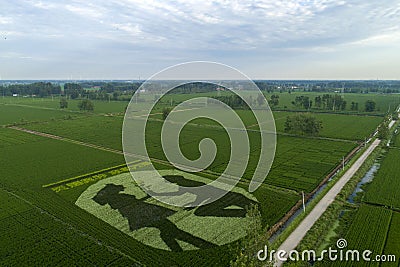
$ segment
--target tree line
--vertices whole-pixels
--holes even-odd
[[[321,96],[316,96],[313,100],[308,96],[296,96],[294,100],[290,103],[297,108],[301,108],[309,110],[314,107],[314,109],[326,110],[335,111],[342,111],[346,110],[347,106],[347,101],[340,95],[325,94]],[[377,110],[376,102],[372,100],[367,100],[364,104],[364,110],[367,112],[372,112]],[[359,102],[351,102],[350,111],[359,111]]]
[[[13,84],[6,86],[0,86],[0,95],[4,96],[21,95],[36,96],[41,97],[45,97],[53,95],[57,95],[61,94],[61,86],[59,85],[48,82],[34,82],[36,83],[26,84]]]

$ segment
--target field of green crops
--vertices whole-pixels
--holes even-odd
[[[368,185],[365,196],[364,201],[370,203],[377,204],[385,206],[392,208],[400,209],[400,164],[399,166],[400,158],[400,149],[394,148],[389,150],[382,162],[380,168],[372,182]]]
[[[347,242],[346,250],[357,250],[363,252],[364,250],[368,250],[372,251],[371,258],[372,260],[377,255],[381,255],[384,249],[387,231],[388,231],[392,214],[392,211],[384,209],[380,207],[375,207],[366,205],[362,205],[357,212],[353,221],[344,237]],[[354,261],[337,261],[332,264],[332,266],[354,266]],[[377,266],[377,262],[359,262],[360,266]]]
[[[7,105],[0,104],[0,125],[7,125],[15,123],[23,123],[35,121],[49,121],[53,120],[67,118],[69,115],[74,117],[78,114],[65,111],[57,110],[51,110],[39,108],[35,108],[23,106]]]
[[[388,255],[394,255],[399,256],[400,246],[400,213],[396,212],[393,212],[393,213],[388,234],[387,233],[386,243],[383,252],[383,254]],[[383,266],[398,266],[398,262],[393,262],[395,263],[387,263],[381,265]],[[396,260],[399,261],[399,259]]]
[[[346,155],[355,147],[355,143],[284,136],[278,136],[278,142],[275,160],[267,180],[268,183],[290,189],[310,191],[341,161],[342,157]],[[104,117],[86,117],[77,119],[29,125],[25,128],[53,134],[72,139],[121,150],[121,133],[122,117]],[[199,155],[197,147],[200,140],[206,137],[213,138],[220,151],[230,151],[230,144],[224,131],[217,129],[200,126],[185,127],[181,134],[181,147],[183,154],[196,159]],[[161,152],[161,145],[158,137],[161,130],[162,122],[158,121],[149,121],[148,125],[152,131],[148,136],[149,155],[158,159],[167,160]],[[257,143],[257,133],[249,131],[249,137],[253,141],[251,159],[248,166],[245,178],[250,178],[258,160],[259,149]],[[217,158],[210,167],[212,171],[220,173],[224,170],[229,159],[229,153],[218,153]],[[190,140],[190,142],[183,141]]]
[[[116,250],[110,249],[103,244],[94,242],[90,236],[83,235],[81,231],[63,223],[41,209],[27,203],[0,188],[0,200],[2,204],[0,211],[0,265],[5,266],[45,266],[61,264],[64,265],[103,265],[136,265],[135,261]]]
[[[9,231],[1,231],[0,254],[0,265],[10,265],[20,260],[22,265],[46,265],[50,263],[68,262],[72,265],[119,266],[134,265],[136,261],[149,266],[174,265],[194,266],[227,265],[234,255],[237,243],[228,243],[236,238],[222,233],[214,240],[219,240],[212,249],[191,250],[173,253],[144,245],[146,237],[145,232],[139,232],[138,241],[74,204],[88,188],[101,184],[101,178],[76,181],[69,191],[59,192],[43,186],[113,167],[125,163],[122,155],[72,142],[34,135],[7,128],[0,128],[0,200],[8,205],[0,206],[0,228]],[[311,192],[320,182],[356,145],[355,140],[359,140],[372,132],[382,118],[323,114],[316,114],[324,123],[324,129],[320,136],[347,140],[336,141],[319,138],[309,138],[278,135],[276,157],[266,181],[253,195],[258,201],[263,224],[270,227],[281,219],[301,197],[300,191]],[[22,123],[21,127],[122,151],[121,138],[122,116],[114,114],[123,112],[127,103],[94,101],[95,114],[84,114],[77,111],[78,100],[70,101],[68,111],[58,110],[59,102],[55,99],[3,98],[0,102],[0,125]],[[208,122],[200,120],[183,128],[180,139],[182,152],[189,158],[199,157],[198,142],[205,137],[213,138],[220,152],[208,170],[218,174],[224,170],[229,159],[230,143],[224,130],[215,127]],[[259,150],[259,133],[252,127],[255,119],[243,110],[238,112],[249,129],[251,152],[250,160],[238,190],[245,191],[257,163]],[[149,134],[147,142],[150,155],[156,159],[166,160],[159,143],[159,139],[162,122],[157,114],[147,123],[153,132]],[[190,221],[185,216],[193,216],[186,212],[182,212],[171,217],[182,229],[191,230],[199,237],[214,239],[212,232],[201,229],[190,229]],[[276,112],[278,132],[282,130],[282,121],[290,113]],[[180,102],[191,95],[173,95],[173,100]],[[198,225],[206,229],[209,221],[205,220]],[[240,220],[232,219],[229,224],[237,224]],[[165,245],[158,241],[156,247],[161,248]],[[157,234],[153,229],[152,236],[156,238]],[[191,244],[180,244],[185,248]],[[207,179],[214,179],[208,173]],[[217,226],[220,220],[213,220]],[[245,234],[242,229],[237,234]]]
[[[382,122],[383,118],[382,117],[366,116],[344,115],[334,114],[330,114],[316,113],[312,115],[321,121],[323,127],[319,135],[323,137],[335,138],[349,140],[363,140],[370,135],[373,131],[377,129],[378,125]],[[289,112],[274,112],[276,128],[278,132],[284,132],[285,123],[287,116],[291,116],[295,114]]]
[[[0,98],[0,107],[2,104],[6,104],[10,106],[15,106],[20,107],[40,109],[57,110],[59,109],[59,98],[50,99],[52,98],[26,98],[8,97]],[[123,112],[128,104],[128,102],[122,101],[109,101],[111,102],[103,101],[99,101],[93,100],[94,106],[94,113],[114,113]],[[81,100],[68,100],[68,107],[65,111],[73,111],[66,114],[79,112],[78,104]]]

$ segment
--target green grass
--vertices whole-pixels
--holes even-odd
[[[70,262],[71,265],[88,265],[87,261],[95,265],[108,265],[112,259],[114,264],[131,265],[132,261],[118,253],[97,249],[98,243],[113,247],[148,266],[172,265],[226,265],[234,256],[231,251],[236,249],[236,244],[219,246],[212,249],[171,253],[146,246],[74,205],[76,199],[90,184],[74,188],[65,193],[56,193],[42,185],[93,172],[124,163],[124,158],[119,155],[82,146],[75,144],[22,133],[11,129],[0,129],[0,163],[2,167],[0,173],[1,185],[23,196],[35,205],[47,212],[38,216],[37,211],[31,213],[34,209],[23,204],[15,209],[0,210],[0,218],[4,218],[5,225],[0,219],[0,228],[5,229],[11,224],[15,223],[15,231],[19,231],[17,244],[23,243],[24,237],[39,243],[36,247],[27,242],[27,247],[16,248],[6,242],[4,247],[10,246],[11,250],[24,253],[21,257],[21,262],[30,265],[44,265],[48,262],[35,262],[28,264],[27,259],[34,253],[55,262],[54,256],[60,248],[63,252],[60,261]],[[254,194],[259,201],[263,224],[271,226],[279,220],[299,199],[301,195],[291,190],[302,191],[311,191],[341,160],[355,145],[356,143],[285,136],[278,136],[278,144],[275,162],[266,181]],[[58,100],[25,99],[5,98],[0,101],[26,105],[31,107],[4,106],[24,110],[21,114],[32,113],[26,120],[40,122],[22,126],[72,139],[121,150],[121,136],[122,116],[107,117],[96,114],[82,117],[79,113],[58,110]],[[199,157],[198,143],[202,138],[211,136],[216,142],[221,153],[210,167],[212,171],[221,172],[225,166],[229,149],[229,143],[223,130],[207,127],[207,122],[202,122],[197,126],[187,126],[181,136],[183,154],[190,158]],[[338,120],[335,115],[317,114],[326,121],[326,136],[356,140],[369,131],[378,120],[372,117],[341,116]],[[259,136],[256,131],[249,131],[251,146],[251,159],[240,186],[247,191],[248,182],[258,160]],[[161,122],[153,119],[149,124],[155,132],[149,136],[150,151],[155,158],[164,159],[158,141]],[[123,111],[127,102],[107,102],[95,101],[95,113],[117,113]],[[24,225],[36,225],[36,221],[30,218],[37,218],[45,230],[41,231],[32,226],[32,231],[21,230],[18,223],[7,219],[12,217]],[[94,236],[99,242],[90,238],[86,242],[65,229],[66,225],[79,230],[81,237]],[[254,118],[246,111],[238,111],[248,127],[254,124]],[[5,258],[1,257],[1,265],[11,265],[18,253]],[[57,218],[59,225],[44,217],[47,213]],[[70,111],[77,111],[77,101],[70,101]],[[172,96],[175,101],[187,99],[189,95]],[[72,119],[64,120],[64,114],[80,115]],[[341,135],[336,131],[335,124],[342,124]],[[70,240],[76,240],[77,248],[70,248]],[[355,134],[351,127],[364,128]],[[83,257],[85,262],[79,263],[75,262]],[[141,115],[139,103],[137,114]],[[12,233],[5,238],[11,239]],[[357,118],[362,118],[358,125]],[[64,237],[66,244],[61,243]]]
[[[379,124],[382,122],[383,118],[379,117],[369,116],[344,115],[334,114],[330,114],[314,113],[313,116],[322,121],[323,128],[318,136],[325,137],[342,139],[351,140],[363,140],[376,130]],[[275,121],[277,132],[284,132],[285,124],[287,116],[292,116],[295,114],[291,112],[274,112]]]
[[[133,265],[135,262],[117,251],[109,249],[103,245],[95,242],[88,237],[83,235],[76,230],[52,217],[52,216],[12,195],[1,189],[0,190],[0,200],[2,204],[0,211],[0,237],[2,241],[0,243],[0,265],[5,266],[36,266],[55,265],[59,264],[64,265],[107,265],[117,260],[128,265]]]
[[[389,231],[387,237],[386,243],[383,252],[383,254],[388,255],[396,255],[396,258],[397,262],[389,263],[385,263],[381,265],[384,266],[398,266],[398,263],[400,255],[399,253],[400,251],[400,213],[396,212],[393,212],[392,219],[390,225]]]
[[[59,110],[59,98],[54,97],[54,99],[48,98],[24,98],[8,97],[0,98],[0,105],[5,104],[16,106],[20,105],[37,109],[48,109]],[[110,101],[91,100],[94,104],[94,113],[117,113],[124,112],[125,108],[129,103],[126,101]],[[81,100],[74,99],[76,100],[68,99],[68,107],[65,111],[79,112],[78,104]]]
[[[267,179],[267,183],[291,189],[310,191],[341,161],[342,157],[346,155],[355,147],[353,143],[283,136],[278,136],[278,142],[275,160],[270,173]],[[72,139],[121,150],[121,132],[122,118],[118,117],[88,117],[70,120],[28,125],[27,128],[57,135]],[[193,159],[199,157],[198,142],[205,137],[213,138],[219,150],[225,153],[218,153],[217,157],[209,169],[215,172],[223,172],[229,159],[230,144],[225,132],[221,129],[200,126],[185,126],[181,134],[181,149],[185,156]],[[148,126],[151,130],[147,137],[149,154],[158,159],[166,160],[165,156],[161,153],[160,134],[162,122],[158,121],[149,121]],[[259,135],[255,132],[249,132],[252,154],[244,178],[250,179],[258,161],[259,146],[258,145]]]
[[[65,118],[69,116],[75,116],[77,115],[72,113],[60,110],[53,110],[36,108],[21,106],[8,105],[4,105],[0,104],[0,125],[6,125],[16,123],[23,123],[35,121],[47,121]]]
[[[123,151],[122,150],[122,127],[123,117],[91,116],[85,117],[87,116],[69,120],[48,122],[37,124],[26,125],[25,128],[60,136],[75,140],[94,144]]]
[[[389,210],[379,207],[375,207],[366,205],[362,205],[357,212],[353,221],[344,237],[347,241],[347,245],[346,250],[356,250],[361,251],[368,250],[372,251],[371,258],[372,260],[377,255],[382,254],[385,244],[386,235],[389,228],[392,212]],[[332,266],[354,266],[354,262],[350,261],[337,261],[332,264]],[[360,262],[360,266],[378,266],[378,262]]]
[[[386,206],[388,207],[400,209],[400,164],[399,166],[400,158],[400,149],[394,148],[389,150],[382,162],[381,165],[372,182],[368,185],[364,199],[365,202],[367,202]]]
[[[36,188],[49,183],[86,173],[124,163],[124,157],[120,155],[87,147],[77,145],[70,143],[32,135],[26,133],[22,133],[11,129],[0,129],[0,141],[5,137],[13,135],[22,137],[20,143],[15,143],[15,140],[9,140],[7,144],[0,150],[0,164],[2,167],[0,170],[0,175],[2,183],[17,185],[24,188],[31,187]]]

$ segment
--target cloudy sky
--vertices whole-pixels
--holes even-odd
[[[166,67],[183,62],[197,60],[206,60],[224,63],[239,69],[254,79],[400,79],[400,0],[377,0],[373,1],[357,0],[267,0],[263,1],[253,0],[187,0],[165,1],[142,0],[74,1],[69,0],[43,1],[0,0],[0,75],[2,79],[129,79],[147,78]]]

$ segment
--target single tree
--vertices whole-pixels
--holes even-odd
[[[260,93],[257,98],[257,102],[259,106],[263,105],[265,102],[265,97]]]
[[[376,102],[372,100],[367,100],[365,104],[365,111],[367,112],[371,112],[375,111],[376,107]]]
[[[85,99],[80,102],[79,101],[78,108],[82,111],[93,111],[94,109],[94,105],[92,101],[87,99]]]
[[[168,116],[171,111],[171,110],[172,109],[168,108],[165,107],[162,112],[162,117],[164,121]]]
[[[389,128],[387,123],[385,123],[381,124],[378,128],[378,139],[383,140],[383,139],[387,139],[387,138],[389,135]]]
[[[270,99],[270,103],[274,106],[280,105],[279,104],[279,95],[272,95]]]
[[[235,260],[231,261],[230,266],[235,267],[246,267],[250,266],[254,267],[263,266],[274,266],[274,263],[269,261],[269,257],[264,261],[258,259],[257,252],[264,249],[266,245],[271,251],[272,249],[269,242],[268,237],[267,227],[263,227],[262,223],[261,214],[259,210],[257,205],[252,204],[247,210],[246,217],[249,223],[245,229],[247,234],[238,244],[238,250],[237,255]]]
[[[61,109],[68,108],[68,102],[66,98],[64,97],[63,96],[60,100],[60,107]]]

